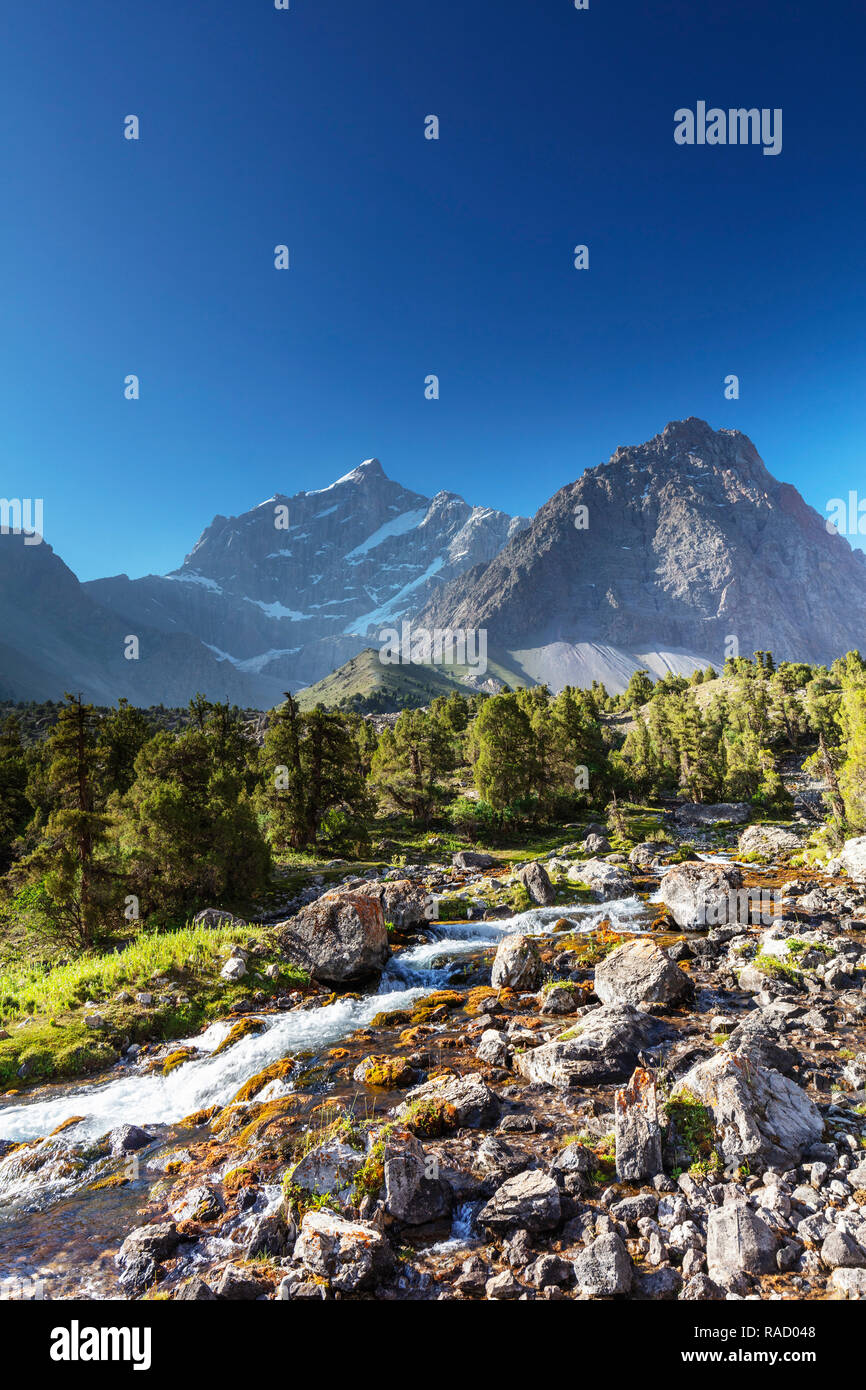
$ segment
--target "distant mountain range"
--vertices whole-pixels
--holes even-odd
[[[647,444],[623,449],[555,494],[530,521],[441,492],[426,498],[387,478],[378,460],[368,460],[322,491],[276,496],[237,518],[216,517],[177,571],[135,580],[122,575],[81,584],[47,544],[25,546],[21,535],[0,535],[0,698],[44,700],[73,689],[103,704],[124,695],[139,704],[183,704],[197,690],[247,706],[270,707],[288,690],[311,686],[377,643],[379,630],[409,621],[416,627],[486,630],[489,655],[488,682],[582,684],[601,678],[611,690],[622,689],[638,665],[657,673],[721,664],[732,636],[743,654],[770,648],[777,658],[828,661],[852,647],[866,648],[866,560],[789,486],[771,477],[747,436],[693,419],[672,423]],[[329,689],[357,689],[367,661]],[[129,636],[138,637],[138,660],[126,660]]]

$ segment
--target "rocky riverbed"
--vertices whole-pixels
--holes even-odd
[[[509,874],[491,857],[370,875],[315,894],[272,930],[287,958],[309,970],[314,985],[260,1008],[252,998],[197,1037],[137,1051],[96,1083],[41,1088],[0,1103],[0,1277],[23,1297],[40,1281],[46,1297],[213,1299],[810,1299],[866,1297],[866,899],[856,841],[824,872],[786,866],[801,841],[798,827],[735,826],[730,808],[719,808],[728,844],[701,847],[702,824],[616,856],[598,829]],[[227,962],[242,979],[248,960],[240,947]]]

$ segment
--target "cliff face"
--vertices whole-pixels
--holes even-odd
[[[618,690],[638,664],[658,672],[723,662],[728,637],[737,637],[741,654],[769,648],[777,658],[828,661],[852,647],[866,647],[866,563],[844,538],[828,533],[825,522],[790,485],[778,482],[767,470],[750,440],[738,431],[718,430],[695,418],[672,423],[645,445],[618,448],[608,463],[586,471],[578,481],[560,490],[490,564],[449,584],[417,619],[418,623],[487,628],[489,645],[510,655],[514,666],[555,686],[599,677]]]

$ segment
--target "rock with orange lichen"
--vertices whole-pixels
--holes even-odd
[[[362,891],[343,891],[326,894],[300,911],[296,916],[275,926],[274,933],[280,948],[292,963],[307,971],[314,980],[331,984],[348,984],[378,975],[387,961],[390,951],[382,906],[377,899]]]

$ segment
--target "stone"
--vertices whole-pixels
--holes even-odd
[[[380,902],[385,920],[392,923],[395,927],[406,928],[422,925],[433,917],[433,897],[424,884],[408,879],[400,879],[372,885],[364,890],[370,897],[376,898]]]
[[[834,1270],[830,1277],[829,1282],[834,1289],[842,1293],[849,1299],[866,1299],[866,1269],[841,1267]]]
[[[452,866],[459,869],[486,869],[497,868],[499,864],[495,857],[486,852],[468,851],[459,851],[452,856]]]
[[[118,1258],[145,1254],[157,1261],[165,1259],[173,1255],[181,1239],[174,1221],[148,1224],[134,1229],[127,1236],[121,1246]]]
[[[707,926],[724,925],[732,918],[736,920],[738,902],[736,894],[742,883],[741,870],[734,865],[709,865],[702,862],[686,862],[674,866],[665,873],[658,894],[679,927],[689,930],[701,929]]]
[[[554,1254],[543,1254],[524,1269],[524,1277],[529,1284],[538,1289],[556,1286],[561,1286],[571,1284],[573,1277],[573,1267],[571,1263]]]
[[[189,1189],[173,1203],[170,1211],[177,1222],[193,1221],[205,1223],[217,1220],[223,1215],[224,1205],[218,1193],[210,1186],[203,1184]]]
[[[838,858],[841,868],[848,874],[850,878],[858,882],[866,882],[866,835],[847,839]]]
[[[247,967],[243,958],[233,956],[225,963],[220,972],[221,977],[231,982],[237,981],[243,978],[247,972]]]
[[[349,1293],[372,1288],[381,1279],[392,1273],[395,1265],[393,1251],[387,1239],[375,1226],[345,1219],[329,1211],[307,1211],[304,1216],[294,1254],[310,1273],[328,1279],[333,1290]]]
[[[680,824],[697,826],[723,823],[744,824],[749,820],[751,812],[750,804],[741,802],[711,804],[689,803],[683,805],[674,812],[674,817]]]
[[[242,927],[247,925],[245,921],[226,910],[215,908],[208,908],[199,912],[194,916],[192,924],[195,927],[202,927],[208,929],[214,929],[225,926],[237,926]]]
[[[483,1031],[476,1053],[478,1059],[494,1067],[503,1068],[508,1067],[511,1057],[511,1048],[506,1034],[498,1030],[490,1028]]]
[[[217,1288],[217,1298],[227,1301],[250,1301],[271,1296],[272,1285],[262,1272],[256,1270],[250,1265],[230,1265],[224,1269]]]
[[[364,1161],[363,1156],[358,1150],[338,1140],[328,1140],[311,1148],[291,1172],[290,1182],[304,1191],[317,1196],[332,1196],[342,1203],[348,1203],[352,1196],[354,1180]]]
[[[410,1133],[391,1134],[386,1142],[383,1157],[385,1210],[390,1217],[408,1226],[424,1225],[449,1215],[452,1207],[452,1194],[448,1182],[432,1173],[436,1164],[431,1165],[421,1143]]]
[[[694,995],[693,982],[683,970],[666,956],[652,940],[646,938],[634,940],[618,948],[600,962],[595,969],[595,993],[602,1002],[608,1004],[628,1004],[640,1009],[655,1003],[669,1004],[678,1003]]]
[[[154,1136],[137,1126],[129,1124],[124,1124],[111,1131],[108,1136],[109,1149],[112,1156],[117,1157],[125,1153],[137,1151],[153,1142]]]
[[[536,947],[529,936],[521,934],[514,934],[505,937],[498,946],[491,973],[491,983],[494,988],[511,988],[519,992],[530,992],[536,990],[541,982],[543,967]]]
[[[866,1268],[866,1250],[849,1234],[836,1227],[826,1237],[821,1246],[820,1254],[822,1262],[828,1269],[847,1268]]]
[[[516,1280],[510,1270],[506,1270],[488,1280],[485,1285],[485,1297],[489,1300],[514,1300],[520,1298],[525,1290]]]
[[[565,1036],[521,1053],[514,1053],[513,1069],[527,1080],[563,1089],[592,1084],[627,1080],[638,1063],[639,1054],[673,1037],[673,1030],[665,1023],[628,1005],[605,1004],[582,1018]]]
[[[596,832],[589,833],[583,842],[583,848],[585,852],[591,855],[607,854],[611,852],[612,847],[607,837],[603,834]]]
[[[193,1277],[182,1286],[174,1295],[174,1301],[217,1301],[217,1296],[208,1284],[202,1279],[198,1277]]]
[[[541,906],[548,906],[555,902],[556,894],[546,870],[538,861],[532,861],[517,871],[516,878],[523,883],[533,904]]]
[[[351,890],[326,894],[300,911],[295,917],[276,925],[273,930],[280,948],[294,964],[308,971],[313,979],[328,984],[351,984],[378,975],[390,955],[386,925],[381,902],[364,891]]]
[[[407,1092],[405,1103],[397,1108],[396,1117],[404,1120],[416,1102],[433,1101],[450,1116],[450,1127],[485,1128],[496,1124],[500,1116],[501,1106],[499,1099],[479,1075],[470,1073],[464,1076],[446,1075],[438,1076]]]
[[[554,1230],[560,1223],[562,1218],[559,1188],[552,1177],[539,1170],[526,1170],[507,1180],[496,1190],[492,1197],[479,1212],[477,1218],[478,1224],[489,1228],[495,1232],[502,1232],[517,1228],[532,1233]]]
[[[633,1268],[631,1259],[622,1240],[614,1232],[599,1236],[579,1254],[574,1263],[575,1281],[582,1292],[594,1297],[606,1297],[627,1294],[632,1288]]]
[[[678,1270],[669,1264],[663,1264],[655,1269],[642,1269],[637,1275],[633,1295],[640,1301],[671,1301],[677,1299],[683,1286],[683,1277]]]
[[[554,984],[550,989],[546,989],[544,993],[540,1013],[546,1016],[562,1016],[574,1013],[577,1007],[577,1000],[574,990],[564,985]]]
[[[707,1260],[710,1277],[717,1279],[731,1273],[767,1274],[776,1272],[776,1255],[780,1242],[769,1225],[743,1200],[725,1202],[723,1206],[710,1211],[707,1230]]]
[[[591,890],[596,901],[607,901],[630,896],[634,890],[630,874],[623,868],[600,859],[595,858],[584,862],[573,864],[568,873],[568,879],[573,882],[583,883]]]
[[[748,1057],[722,1052],[692,1068],[678,1085],[678,1089],[689,1092],[703,1102],[710,1113],[717,1137],[717,1150],[728,1163],[739,1165],[749,1163],[752,1172],[768,1167],[791,1168],[801,1161],[808,1149],[822,1138],[824,1121],[816,1106],[796,1083],[776,1072],[753,1063]]]
[[[802,845],[801,837],[793,831],[778,826],[752,825],[741,833],[738,843],[739,851],[743,854],[756,854],[771,859],[781,858],[799,850]]]
[[[663,1172],[661,1130],[659,1126],[655,1075],[644,1068],[636,1068],[627,1087],[616,1092],[614,1101],[616,1169],[618,1179],[623,1182],[639,1182]]]

